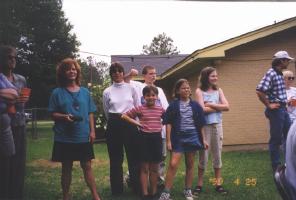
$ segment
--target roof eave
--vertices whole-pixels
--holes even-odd
[[[168,70],[164,72],[161,76],[161,80],[168,77],[177,71],[190,63],[195,60],[199,59],[208,58],[206,59],[213,58],[221,58],[225,57],[225,51],[243,44],[249,43],[250,42],[270,35],[287,29],[296,26],[296,17],[291,18],[278,23],[264,27],[259,29],[239,36],[207,47],[199,50],[197,50],[187,57]]]

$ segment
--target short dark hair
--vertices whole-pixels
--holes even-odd
[[[148,73],[148,70],[155,70],[155,67],[150,65],[145,65],[142,70],[142,74],[144,75]]]
[[[203,91],[207,91],[209,89],[210,85],[209,80],[209,76],[212,72],[216,71],[216,68],[209,66],[201,70],[199,79],[200,85],[200,89]],[[218,89],[217,86],[213,86],[213,89],[216,90]]]
[[[180,79],[175,83],[174,88],[173,97],[179,99],[180,99],[180,94],[179,96],[178,92],[181,86],[185,83],[187,83],[189,86],[189,83],[187,79]]]
[[[118,71],[121,72],[123,72],[124,75],[124,68],[122,64],[118,62],[112,62],[110,67],[109,72],[110,78],[113,72],[114,73]]]
[[[158,95],[158,91],[157,87],[156,87],[152,85],[149,85],[144,87],[142,92],[143,96],[144,96],[151,93],[152,92],[153,92],[157,95]]]
[[[273,59],[271,65],[272,63],[272,67],[275,67],[280,65],[282,61],[286,60],[290,60],[286,58],[275,58],[277,59]]]
[[[7,65],[6,64],[8,58],[7,56],[11,53],[13,52],[16,53],[16,48],[12,46],[8,45],[0,45],[0,68],[3,68],[3,65]]]

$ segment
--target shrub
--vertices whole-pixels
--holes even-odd
[[[96,129],[106,130],[107,122],[106,118],[104,114],[103,105],[103,92],[106,88],[110,86],[111,82],[110,78],[105,78],[103,81],[103,83],[99,85],[94,85],[90,86],[90,91],[93,99],[97,107],[97,111],[95,114]]]

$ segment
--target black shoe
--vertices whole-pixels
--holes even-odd
[[[201,192],[202,194],[202,186],[196,186],[194,190],[193,189],[193,194],[196,195],[200,194]]]
[[[142,200],[151,200],[151,198],[152,200],[151,195],[143,195],[141,199]]]
[[[224,189],[221,185],[219,185],[215,187],[215,191],[219,193],[224,195],[228,194],[228,191]]]
[[[153,195],[150,195],[151,200],[158,200],[159,199],[159,195],[157,193]]]

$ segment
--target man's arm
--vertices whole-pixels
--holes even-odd
[[[259,99],[267,108],[272,109],[277,109],[281,106],[280,105],[279,103],[270,103],[267,97],[266,98],[266,94],[258,90],[256,90],[256,93]]]

